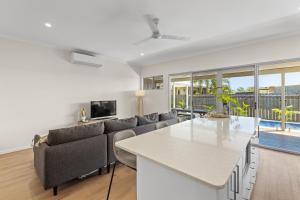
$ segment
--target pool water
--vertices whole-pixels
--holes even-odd
[[[300,137],[289,136],[285,135],[275,134],[262,131],[260,131],[259,140],[259,144],[268,148],[295,153],[299,154],[300,152]]]
[[[281,122],[279,121],[265,120],[261,120],[259,124],[260,126],[271,127],[279,127],[277,128],[281,127]],[[291,122],[287,122],[286,124],[286,128],[289,129],[291,129],[300,130],[300,123]]]

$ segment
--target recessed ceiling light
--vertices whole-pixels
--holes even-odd
[[[300,7],[298,7],[298,10],[300,10]]]
[[[140,56],[144,56],[145,55],[142,51],[140,54]]]
[[[47,22],[43,24],[46,26],[44,27],[51,28],[52,26],[52,24]]]

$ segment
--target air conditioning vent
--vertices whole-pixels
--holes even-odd
[[[91,52],[76,51],[72,51],[74,52],[71,52],[71,63],[76,64],[85,65],[95,67],[101,67],[103,66],[102,61],[100,57],[100,55],[95,54]]]

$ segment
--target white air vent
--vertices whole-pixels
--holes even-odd
[[[73,51],[71,54],[71,63],[84,65],[96,67],[101,67],[102,65],[101,59],[100,56],[95,54],[82,52]]]

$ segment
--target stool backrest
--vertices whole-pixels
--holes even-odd
[[[133,168],[136,168],[136,166],[132,166],[132,158],[135,157],[134,155],[115,146],[115,143],[122,140],[133,137],[137,136],[136,135],[134,131],[130,129],[122,131],[121,131],[114,134],[113,141],[113,150],[115,155],[117,159],[117,160],[126,165]]]

